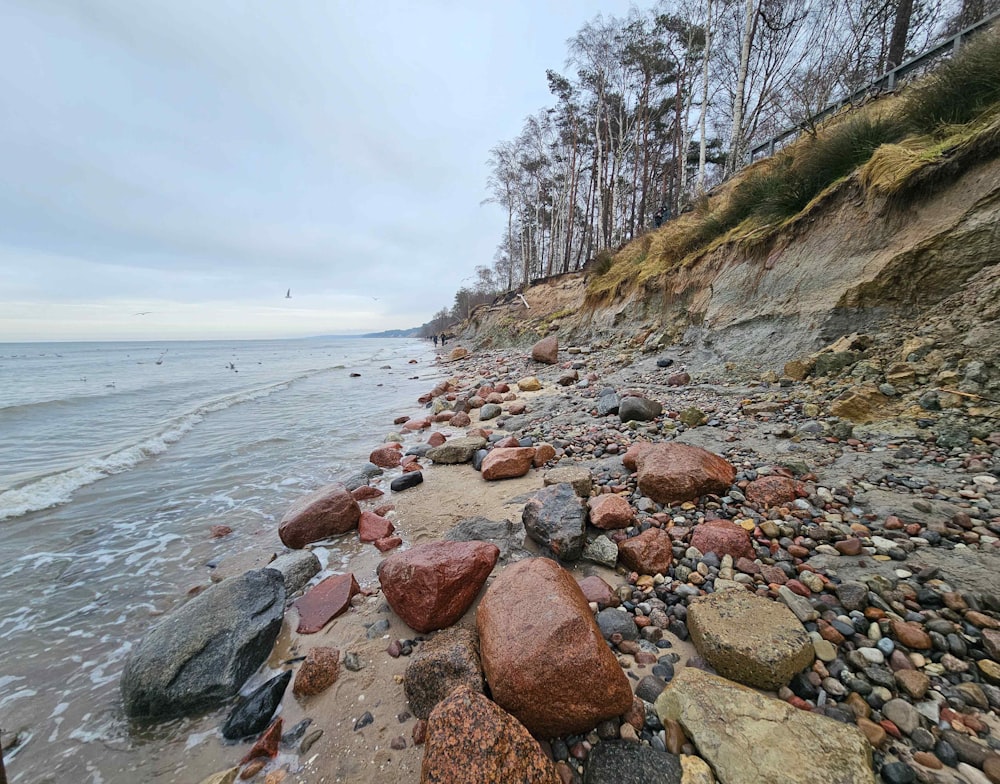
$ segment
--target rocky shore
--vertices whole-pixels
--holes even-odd
[[[122,681],[129,715],[151,720],[237,703],[220,730],[233,745],[233,766],[204,782],[468,781],[609,782],[1000,782],[1000,427],[990,368],[965,361],[948,385],[932,339],[889,346],[856,334],[812,357],[796,358],[779,375],[710,374],[677,346],[648,353],[598,345],[565,348],[550,337],[526,353],[456,349],[442,360],[451,377],[423,396],[419,415],[400,416],[357,473],[305,497],[285,514],[279,532],[288,551],[202,593],[137,645]],[[356,536],[366,546],[349,564],[321,563],[323,541]]]

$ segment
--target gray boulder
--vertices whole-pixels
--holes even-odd
[[[478,649],[478,640],[475,632],[459,627],[453,627],[441,631],[419,647],[408,664],[404,679],[404,690],[413,713],[417,718],[424,719],[429,717],[434,707],[461,684],[480,694],[484,693],[484,683]]]
[[[527,535],[535,541],[550,548],[555,555],[566,561],[576,560],[581,557],[586,541],[585,531],[587,516],[586,505],[577,495],[572,485],[561,483],[542,488],[523,508],[522,519]]]
[[[460,437],[451,439],[445,443],[428,451],[426,457],[436,464],[457,464],[470,462],[476,451],[486,446],[486,439],[479,437]]]
[[[295,550],[280,556],[270,563],[266,565],[265,569],[274,570],[281,574],[284,580],[286,594],[291,595],[297,593],[305,587],[308,583],[321,569],[320,561],[315,554],[308,550]]]
[[[628,396],[620,400],[618,415],[622,422],[633,421],[651,421],[662,414],[663,408],[659,402],[640,397]]]
[[[659,751],[647,745],[616,740],[602,742],[596,745],[589,756],[587,768],[584,778],[584,784],[646,784],[651,781],[660,784],[680,784],[682,777],[682,769],[679,757],[664,751]]]
[[[151,630],[129,654],[121,679],[121,688],[126,714],[132,718],[165,719],[189,715],[215,707],[235,695],[248,677],[258,669],[270,653],[281,626],[287,592],[281,573],[270,568],[248,572],[214,585],[171,614]]]
[[[607,416],[613,414],[618,414],[621,400],[615,391],[609,391],[601,394],[598,400],[597,407],[598,416]]]
[[[484,541],[496,545],[500,551],[499,561],[507,561],[513,552],[521,552],[524,535],[524,527],[509,520],[495,521],[479,516],[464,519],[444,534],[443,539],[451,541]]]

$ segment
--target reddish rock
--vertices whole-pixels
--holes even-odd
[[[395,530],[393,523],[387,519],[367,510],[362,512],[358,525],[359,537],[361,542],[371,543],[377,540],[389,537]]]
[[[533,460],[534,467],[539,468],[549,461],[556,457],[556,452],[554,447],[547,443],[541,443],[534,447],[535,453]]]
[[[394,418],[393,425],[401,425],[408,421],[409,421],[410,417],[405,415]],[[429,402],[429,400],[425,402]]]
[[[708,493],[726,493],[735,478],[735,468],[726,460],[706,450],[697,447],[674,443],[663,443],[649,446],[638,451],[635,461],[637,467],[639,488],[644,495],[659,503],[668,504],[694,500]]]
[[[373,510],[375,514],[380,516],[384,516],[395,509],[394,504],[390,503],[380,505]]]
[[[418,461],[415,460],[403,466],[402,471],[404,473],[409,473],[413,472],[420,471],[422,468]]]
[[[740,526],[725,520],[713,520],[700,523],[695,526],[691,539],[691,545],[703,553],[712,552],[716,553],[720,558],[727,554],[732,556],[734,560],[740,558],[754,559],[756,556],[748,532]]]
[[[446,437],[442,433],[434,431],[428,438],[427,442],[430,446],[434,447],[439,446],[445,443]]]
[[[384,552],[394,549],[402,544],[402,539],[397,536],[393,536],[384,538],[373,541],[374,545],[379,551]]]
[[[417,420],[410,420],[403,425],[403,429],[409,431],[416,431],[429,428],[431,426],[431,422],[429,418],[425,418]]]
[[[689,384],[691,381],[691,376],[686,372],[679,372],[668,376],[665,383],[669,386],[683,386]]]
[[[507,406],[507,413],[514,416],[525,413],[527,406],[523,401],[518,401],[512,402]]]
[[[531,358],[535,361],[546,364],[556,364],[558,361],[558,339],[554,336],[549,336],[539,341],[532,347],[531,354]]]
[[[536,738],[552,738],[587,731],[603,720],[621,715],[632,706],[632,691],[623,670],[603,638],[580,588],[570,573],[548,558],[530,558],[511,565],[499,574],[482,599],[476,615],[484,670],[496,703],[519,719]]]
[[[452,419],[456,412],[452,411],[444,411],[436,414],[432,417],[432,421],[436,423],[449,423],[451,419]]]
[[[336,681],[340,673],[339,650],[328,647],[319,647],[309,650],[295,677],[293,688],[293,694],[298,697],[314,696],[324,691]]]
[[[279,537],[286,546],[292,549],[300,549],[311,543],[344,533],[356,527],[361,514],[360,507],[355,499],[342,483],[332,483],[296,501],[285,514],[279,524]]]
[[[489,699],[463,685],[458,687],[434,708],[427,723],[426,742],[421,771],[421,784],[481,784],[485,782],[517,782],[521,784],[562,784],[554,766],[524,726]]]
[[[630,538],[619,543],[619,560],[630,569],[645,575],[666,574],[673,560],[672,541],[669,535],[659,528],[650,528],[636,537]]]
[[[357,501],[371,500],[382,496],[384,492],[377,488],[366,485],[363,485],[350,492]]]
[[[640,454],[641,454],[653,446],[653,444],[646,442],[637,442],[629,446],[622,458],[623,463],[627,469],[633,472],[637,470],[637,460]]]
[[[904,646],[913,650],[929,650],[932,646],[932,641],[928,633],[918,625],[897,620],[889,622],[897,641]]]
[[[918,764],[934,770],[940,770],[943,768],[943,764],[935,755],[930,752],[922,751],[918,751],[913,754],[913,760]]]
[[[862,541],[856,537],[852,537],[847,539],[835,542],[833,546],[841,555],[850,556],[854,556],[859,555],[862,551]]]
[[[520,447],[520,441],[514,436],[508,436],[494,443],[494,448],[515,448]]]
[[[402,445],[397,443],[383,445],[378,447],[371,452],[369,456],[369,461],[378,466],[384,468],[393,468],[399,466],[402,457],[401,450]]]
[[[391,555],[378,565],[377,572],[386,600],[399,617],[412,628],[420,632],[426,632],[450,626],[462,616],[479,593],[499,556],[499,548],[492,544],[478,541],[468,542],[438,541],[415,546],[409,550]]]
[[[471,419],[467,412],[457,412],[451,419],[449,424],[457,428],[461,428],[468,427],[471,423]]]
[[[751,482],[747,487],[745,493],[747,498],[753,503],[766,507],[772,507],[790,503],[798,497],[799,483],[792,479],[781,476],[765,476]]]
[[[298,634],[308,634],[318,632],[331,620],[344,612],[350,605],[351,597],[360,592],[360,588],[353,574],[345,574],[327,578],[311,589],[293,604],[299,615]]]
[[[243,780],[250,780],[266,766],[268,761],[265,759],[258,759],[249,763],[240,773],[239,779]]]
[[[225,537],[232,533],[233,529],[226,525],[211,525],[210,532],[211,538],[215,539]]]
[[[603,494],[589,499],[588,504],[591,524],[598,528],[605,530],[627,528],[635,523],[635,513],[631,506],[625,498],[614,494]]]
[[[532,447],[508,447],[506,448],[496,448],[490,451],[482,463],[482,477],[489,481],[521,477],[531,469],[536,450]]]
[[[278,749],[281,739],[283,720],[279,717],[273,721],[240,762],[239,764],[242,765],[256,758],[273,758],[277,756]]]
[[[620,601],[612,587],[601,578],[597,576],[590,576],[578,580],[578,584],[588,602],[598,603],[599,610],[608,607],[616,607],[620,605]]]

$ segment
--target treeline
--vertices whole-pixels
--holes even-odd
[[[542,276],[575,270],[679,213],[696,198],[747,162],[748,150],[791,125],[801,123],[832,101],[855,91],[938,41],[998,10],[1000,0],[663,0],[651,10],[630,12],[625,18],[596,16],[569,41],[564,71],[549,70],[546,75],[554,104],[527,118],[518,137],[498,143],[490,153],[489,200],[505,210],[506,224],[492,267],[477,267],[477,282],[457,292],[454,307],[435,316],[442,323],[463,318],[474,305]]]

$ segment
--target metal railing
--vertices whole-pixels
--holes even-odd
[[[918,71],[922,72],[927,66],[941,58],[955,55],[968,37],[984,28],[1000,18],[1000,12],[995,12],[951,37],[935,47],[909,60],[887,72],[878,79],[829,105],[806,120],[786,129],[769,140],[752,148],[748,163],[755,161],[759,156],[770,157],[775,153],[779,146],[841,110],[845,106],[853,105],[867,98],[886,92],[891,92],[909,76]]]

